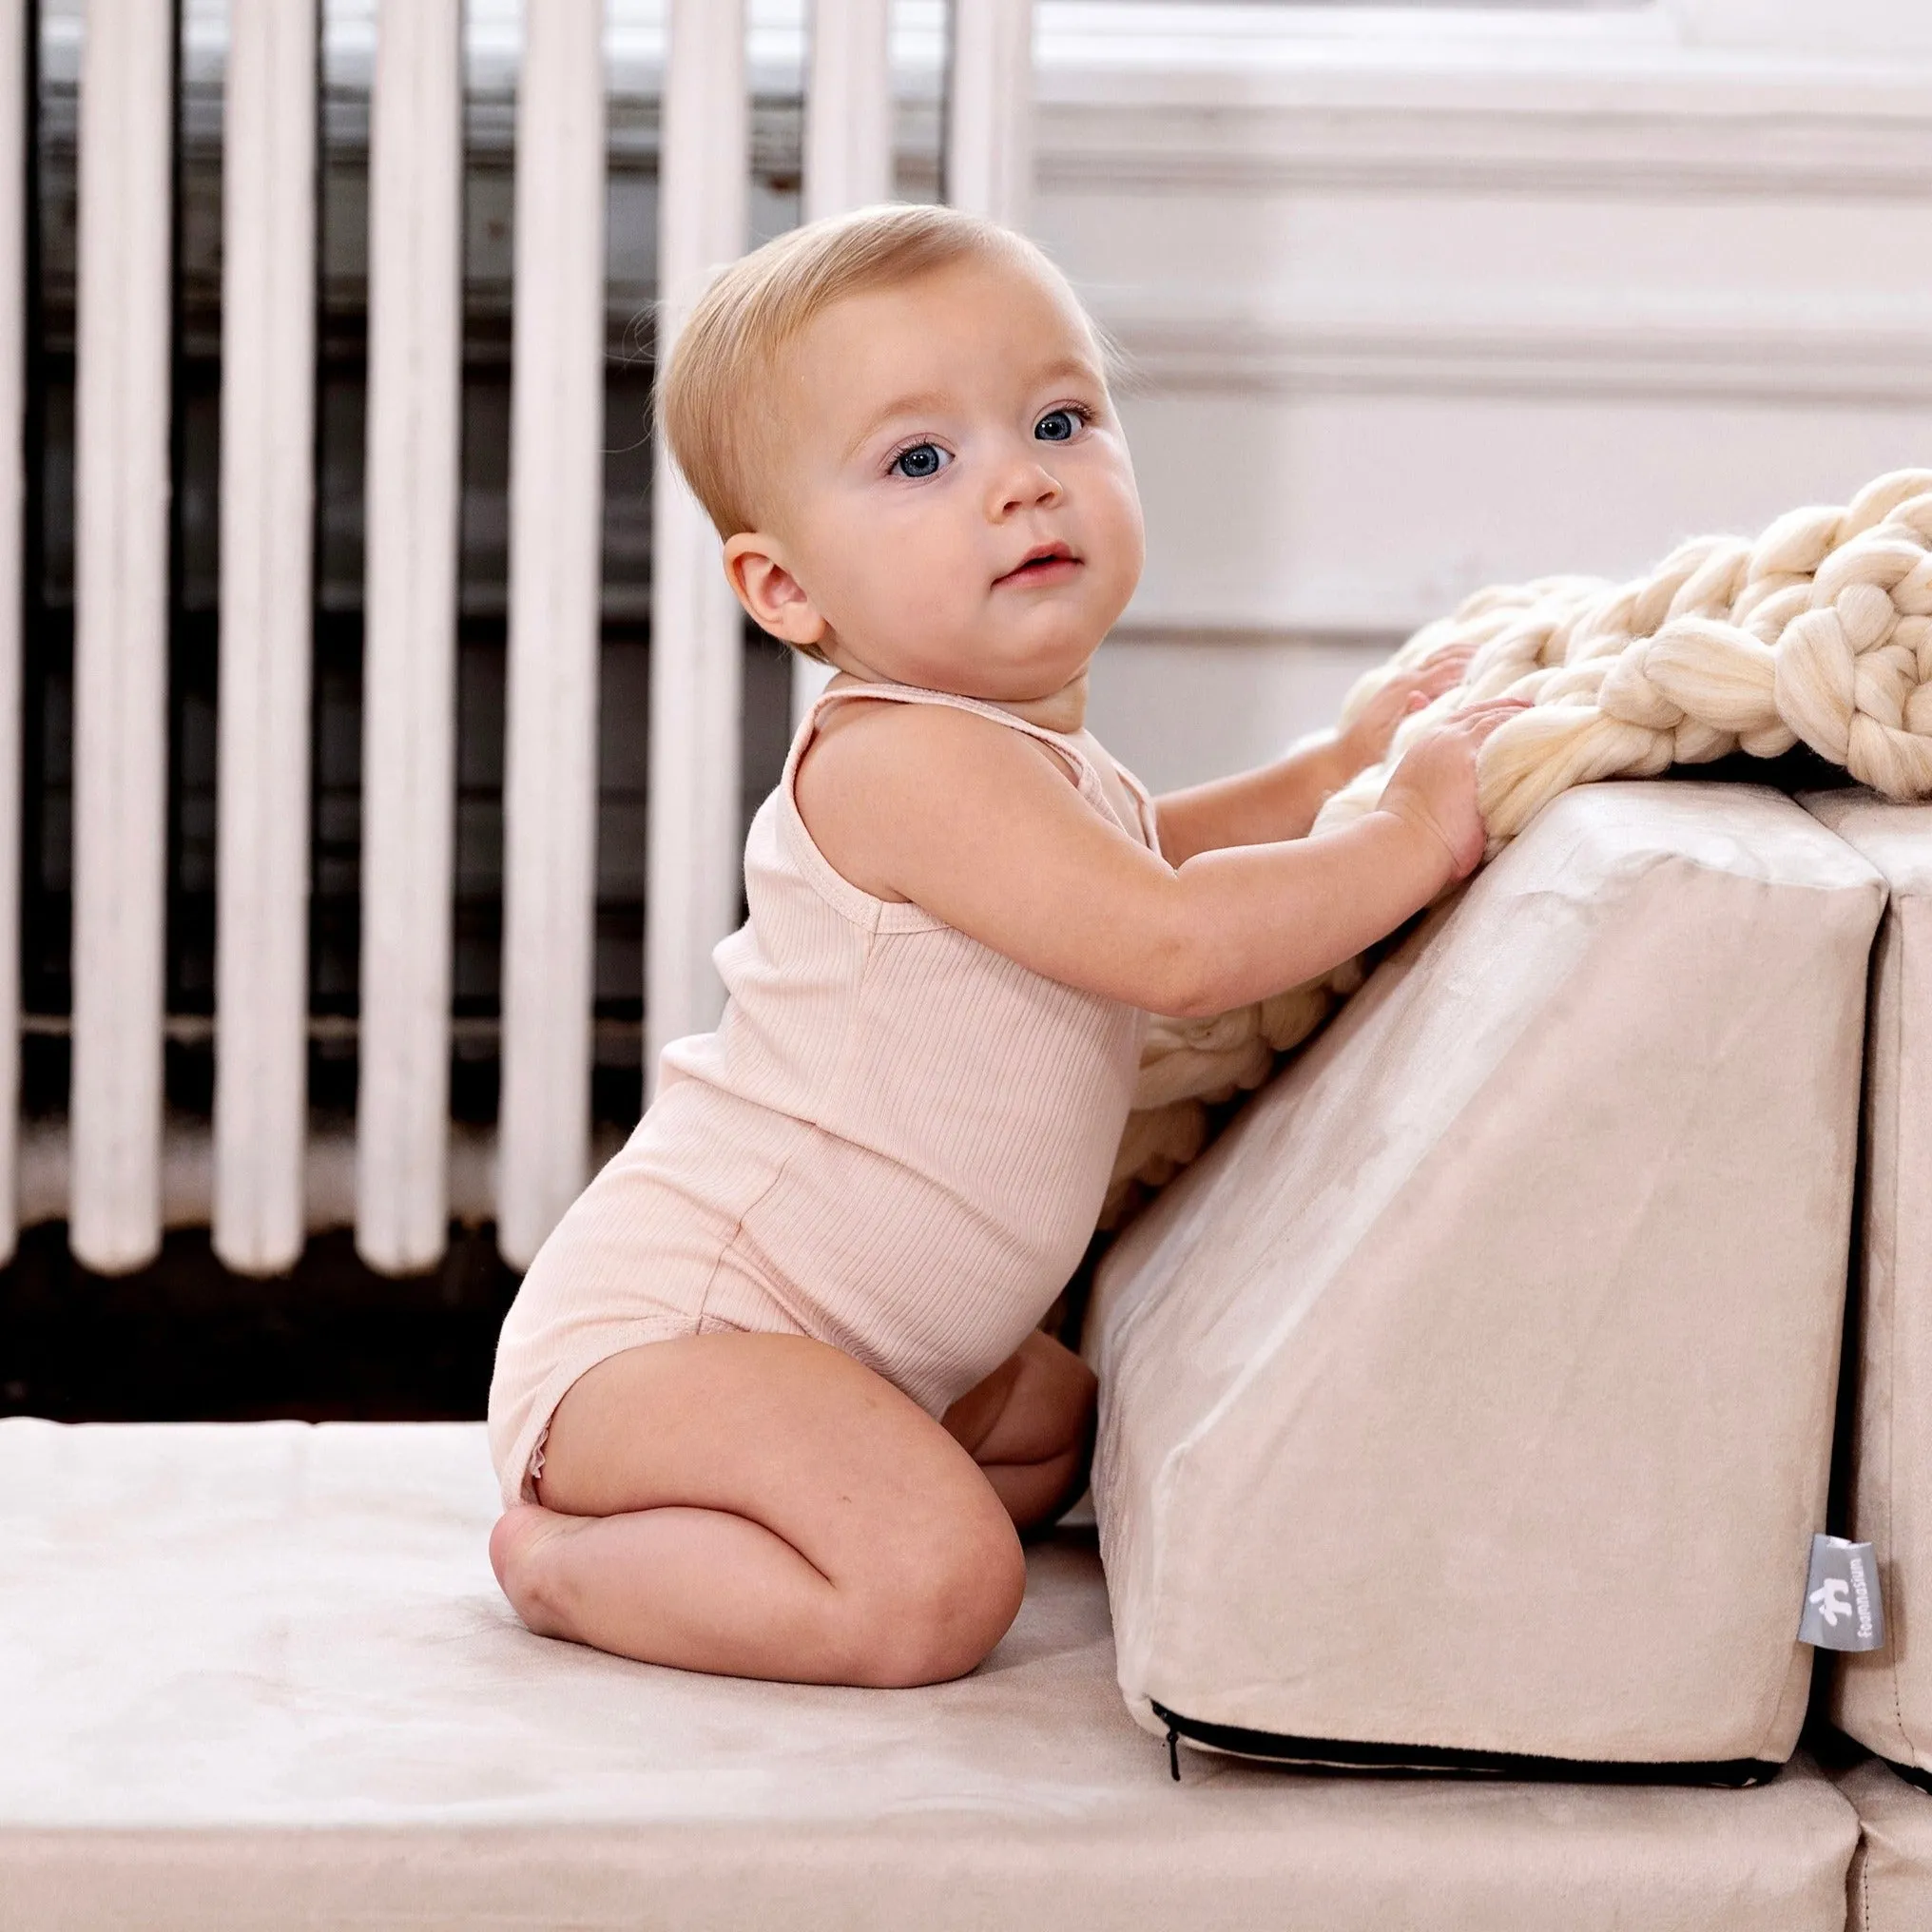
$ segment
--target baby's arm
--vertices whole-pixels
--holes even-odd
[[[1207,850],[1300,838],[1306,834],[1324,800],[1368,765],[1380,762],[1403,717],[1460,684],[1474,647],[1457,645],[1433,653],[1414,670],[1389,678],[1349,724],[1312,735],[1271,764],[1163,796],[1155,802],[1163,854],[1175,865]]]
[[[1250,844],[1201,853],[1175,868],[1100,818],[1036,743],[973,714],[935,707],[864,707],[863,726],[816,745],[799,782],[800,806],[821,851],[847,879],[877,896],[910,899],[972,937],[1048,976],[1145,1008],[1181,1015],[1226,1011],[1323,974],[1390,931],[1477,863],[1484,844],[1474,782],[1475,754],[1489,731],[1518,705],[1480,706],[1424,736],[1402,762],[1378,810],[1326,838]]]

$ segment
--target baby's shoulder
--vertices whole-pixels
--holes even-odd
[[[1013,798],[1049,766],[1070,779],[1076,777],[1052,747],[1021,731],[959,706],[879,700],[843,703],[828,708],[793,774],[793,802],[806,831],[823,857],[850,882],[881,900],[902,900],[901,876],[924,875],[933,849],[953,850],[959,825],[984,820],[993,802]]]
[[[1068,763],[1049,745],[1026,732],[962,705],[881,699],[856,699],[826,707],[800,762],[794,780],[801,802],[837,791],[861,793],[875,800],[899,787],[929,794],[941,779],[955,784],[995,783],[1019,762],[1044,759],[1059,769]]]

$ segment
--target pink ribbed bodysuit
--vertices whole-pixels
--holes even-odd
[[[971,710],[1043,742],[1076,774],[1081,798],[1131,836],[1154,847],[1152,802],[1124,771],[1131,824],[1115,806],[1092,739],[1052,733],[986,703],[900,686],[856,685],[827,689],[799,728],[779,784],[753,819],[744,858],[749,920],[713,954],[728,996],[717,1032],[677,1040],[663,1052],[657,1094],[633,1135],[570,1208],[534,1259],[503,1326],[489,1400],[490,1440],[506,1504],[531,1498],[531,1466],[558,1401],[583,1372],[612,1354],[652,1341],[724,1330],[805,1334],[835,1345],[882,1375],[936,1417],[1012,1354],[1065,1285],[1092,1235],[1136,1078],[1146,1018],[1136,1008],[1043,977],[911,904],[880,900],[852,885],[818,851],[797,809],[793,778],[824,709],[840,701],[927,703]]]

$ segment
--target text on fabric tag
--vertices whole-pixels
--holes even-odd
[[[1872,1544],[1819,1534],[1813,1537],[1807,1584],[1798,1641],[1839,1652],[1866,1652],[1880,1648],[1884,1640],[1882,1596]]]

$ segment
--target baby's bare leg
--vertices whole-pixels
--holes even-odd
[[[1092,1453],[1096,1387],[1094,1376],[1082,1360],[1042,1331],[1033,1331],[1014,1356],[948,1409],[943,1425],[975,1458],[1017,1527],[1025,1529],[1051,1522],[1073,1501],[1084,1485]]]
[[[543,1506],[513,1509],[493,1533],[491,1556],[508,1596],[530,1628],[650,1662],[741,1676],[872,1685],[936,1682],[970,1671],[1001,1637],[1018,1609],[1025,1568],[1011,1519],[966,1450],[902,1393],[838,1350],[802,1337],[730,1333],[681,1338],[626,1351],[596,1365],[570,1389],[551,1419],[540,1488]]]

